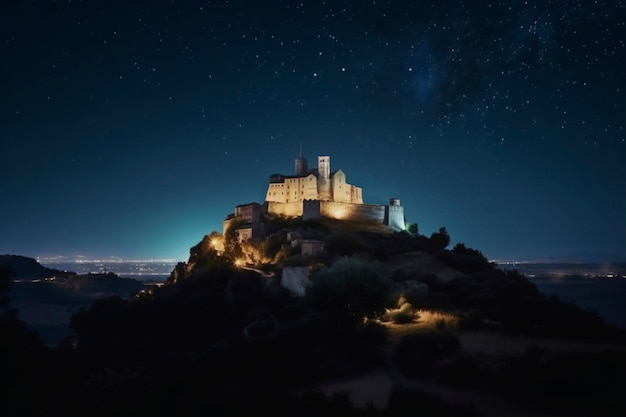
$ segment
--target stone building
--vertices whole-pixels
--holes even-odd
[[[306,220],[323,217],[338,219],[375,221],[384,224],[397,231],[405,229],[404,212],[399,199],[391,198],[388,205],[364,204],[361,188],[347,182],[346,175],[341,169],[331,172],[329,156],[318,156],[318,168],[308,169],[307,159],[301,153],[295,160],[295,169],[293,175],[274,174],[270,176],[264,204],[252,203],[237,206],[234,213],[230,214],[224,221],[224,233],[234,220],[245,223],[238,228],[240,241],[250,238],[262,237],[264,228],[259,227],[261,216],[266,213],[289,217],[301,217]]]
[[[223,222],[223,233],[225,234],[232,223],[236,222],[238,226],[236,231],[239,243],[254,238],[261,238],[265,236],[265,228],[261,221],[262,214],[264,214],[266,210],[259,204],[255,202],[236,206],[234,213],[229,214]]]
[[[295,161],[295,175],[274,174],[270,176],[268,189],[266,195],[265,202],[285,203],[302,202],[306,200],[332,201],[363,204],[362,189],[354,185],[347,183],[345,173],[341,170],[330,173],[330,156],[318,156],[318,167],[307,171],[307,162],[301,153]]]
[[[303,239],[299,238],[291,241],[291,246],[295,247],[299,245],[301,249],[301,255],[306,257],[310,256],[314,256],[325,253],[325,247],[326,243],[323,241],[312,239]]]

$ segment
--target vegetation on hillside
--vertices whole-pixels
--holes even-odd
[[[626,385],[625,332],[605,324],[595,315],[541,294],[521,273],[499,270],[478,251],[459,244],[449,250],[450,237],[445,227],[428,237],[415,233],[363,230],[357,224],[285,219],[268,219],[271,235],[262,241],[237,243],[233,232],[209,234],[190,250],[189,262],[178,264],[165,285],[137,293],[131,301],[113,297],[96,300],[91,307],[75,314],[70,325],[76,334],[56,349],[45,349],[6,309],[2,317],[3,331],[12,336],[3,343],[2,358],[12,365],[3,370],[3,388],[11,381],[9,393],[3,389],[3,414],[22,415],[465,415],[483,414],[493,395],[513,408],[522,403],[531,414],[615,415],[626,409],[622,394]],[[529,337],[610,343],[617,348],[597,354],[573,351],[564,356],[539,346],[530,347],[522,354],[474,354],[463,345],[464,336],[478,331],[488,334],[509,334],[521,340]],[[328,382],[374,372],[396,375],[386,407],[356,407],[345,392],[328,393],[322,389]],[[311,284],[304,298],[294,297],[280,285],[280,266],[296,263],[312,266]],[[326,253],[303,258],[287,239],[287,231],[326,242]],[[394,270],[391,266],[400,255],[404,259],[428,262],[428,271],[419,267]],[[456,271],[456,278],[441,280],[438,270]],[[420,326],[428,316],[435,320],[432,326]],[[3,271],[3,283],[10,282],[9,271]],[[263,269],[267,275],[246,268]]]

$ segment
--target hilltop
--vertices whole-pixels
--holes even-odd
[[[45,267],[38,263],[36,259],[18,255],[12,255],[7,254],[3,255],[0,255],[0,267],[10,267],[15,279],[42,279],[64,274],[64,271],[61,271]]]
[[[91,307],[74,315],[71,324],[76,336],[66,339],[51,357],[38,367],[17,361],[25,370],[23,382],[12,384],[8,411],[32,408],[20,399],[38,391],[47,414],[82,415],[270,415],[615,415],[626,409],[621,389],[626,383],[626,332],[605,324],[598,316],[542,294],[523,274],[498,269],[479,252],[460,243],[448,250],[450,239],[445,227],[428,237],[417,233],[398,232],[368,223],[268,218],[268,238],[239,242],[236,234],[212,232],[191,248],[188,262],[178,264],[165,285],[137,293],[131,301],[113,297],[96,300]],[[296,296],[281,285],[285,269],[303,268],[311,272],[305,296]],[[28,381],[55,381],[39,391]],[[310,242],[321,242],[319,250],[305,251]]]

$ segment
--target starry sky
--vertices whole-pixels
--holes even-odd
[[[365,203],[385,204],[391,196],[401,198],[407,221],[418,223],[420,233],[429,235],[445,225],[453,241],[479,249],[490,259],[509,260],[568,258],[626,259],[626,1],[515,1],[177,1],[61,1],[9,0],[0,9],[0,157],[0,252],[37,257],[66,256],[187,259],[190,247],[212,230],[221,231],[223,218],[238,204],[264,200],[269,174],[291,174],[301,146],[311,168],[319,155],[331,155],[331,170],[343,169],[349,182],[362,187]]]

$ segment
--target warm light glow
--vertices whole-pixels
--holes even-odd
[[[445,312],[441,312],[426,310],[417,310],[418,322],[424,326],[430,326],[434,327],[440,323],[444,323],[448,327],[454,327],[458,322],[458,317],[450,313]]]
[[[345,218],[347,214],[347,210],[345,206],[334,206],[331,211],[332,217],[336,219],[340,219],[340,220]]]
[[[242,261],[244,260],[238,259],[235,260],[235,265],[236,267],[240,267],[243,266],[244,262]]]
[[[217,237],[215,237],[210,240],[210,244],[212,248],[218,252],[218,254],[221,254],[225,250],[224,246],[224,242],[223,238]]]
[[[427,310],[414,310],[412,306],[406,302],[403,296],[398,299],[398,308],[392,309],[386,309],[385,314],[380,318],[373,321],[384,326],[387,330],[392,340],[398,340],[402,337],[410,334],[427,331],[431,331],[443,328],[456,328],[459,318],[452,313]],[[402,312],[413,315],[413,321],[406,323],[395,323],[392,318],[396,314]],[[364,322],[369,322],[364,316]]]

